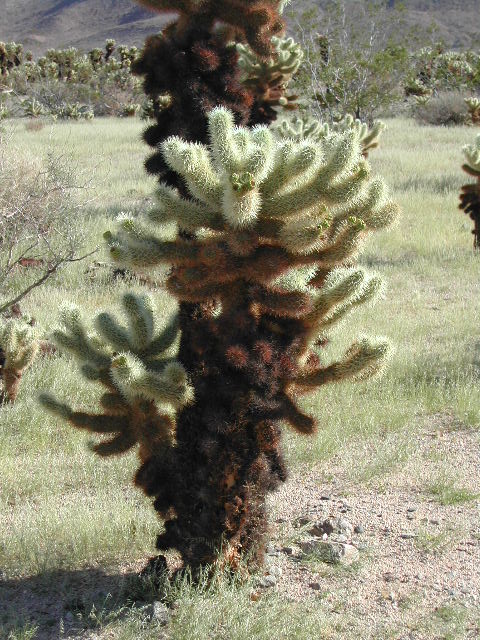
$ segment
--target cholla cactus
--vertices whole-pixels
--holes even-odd
[[[476,178],[476,182],[464,185],[461,189],[459,208],[469,215],[474,223],[474,228],[472,232],[474,236],[474,249],[480,249],[480,135],[478,135],[474,143],[463,148],[463,152],[466,159],[466,163],[462,167],[465,172],[472,177]]]
[[[304,54],[300,46],[291,38],[281,38],[274,36],[272,40],[273,52],[270,58],[265,59],[256,55],[248,45],[238,44],[237,49],[239,56],[238,64],[242,70],[242,83],[253,92],[255,100],[252,110],[252,117],[255,124],[268,124],[277,118],[276,107],[288,111],[297,109],[297,95],[287,94],[287,87],[292,77],[298,70],[302,62]]]
[[[327,137],[331,132],[344,132],[350,130],[355,131],[361,144],[362,154],[367,159],[370,150],[378,147],[380,135],[384,131],[386,127],[384,123],[380,121],[376,121],[371,128],[365,123],[358,119],[354,119],[352,115],[347,115],[344,119],[330,126],[328,123],[323,123],[311,116],[307,116],[297,117],[293,119],[286,119],[273,126],[273,129],[277,135],[283,138],[298,141],[304,140],[319,141]]]
[[[480,125],[480,99],[476,97],[465,98],[465,102],[467,105],[469,114],[468,115],[470,122],[475,125]]]
[[[191,376],[196,402],[178,413],[176,435],[176,457],[179,475],[168,483],[172,490],[171,517],[165,524],[165,533],[158,538],[158,549],[177,548],[190,565],[210,561],[223,542],[223,558],[234,566],[242,553],[260,557],[266,528],[265,495],[287,477],[280,448],[279,421],[285,421],[300,433],[312,434],[317,422],[297,405],[299,397],[328,383],[366,378],[382,368],[390,350],[387,340],[358,338],[340,361],[324,364],[317,344],[322,344],[328,331],[354,307],[373,298],[381,286],[379,279],[353,266],[365,235],[388,225],[398,213],[381,179],[371,179],[369,163],[362,157],[359,129],[331,133],[318,142],[277,139],[267,127],[236,128],[232,112],[218,107],[209,116],[210,147],[171,137],[160,146],[169,169],[179,174],[188,191],[187,198],[163,182],[158,189],[158,204],[145,223],[123,218],[116,233],[105,234],[114,260],[133,269],[165,264],[172,265],[166,288],[182,303],[209,303],[211,312],[192,324],[189,345],[198,364]],[[173,221],[189,232],[199,232],[195,240],[165,240],[160,233],[165,223]],[[145,475],[153,495],[162,497],[164,489],[153,467]],[[192,354],[180,350],[179,359],[192,360]]]
[[[14,319],[8,321],[0,327],[0,375],[3,379],[3,399],[7,401],[14,402],[17,397],[22,376],[25,370],[29,368],[33,362],[37,354],[39,346],[33,329],[29,325]]]
[[[147,171],[156,175],[162,180],[175,180],[175,174],[168,169],[158,148],[158,144],[171,135],[178,135],[189,141],[207,142],[207,113],[216,106],[225,106],[234,112],[237,124],[252,123],[251,112],[254,101],[254,93],[241,83],[237,49],[232,42],[248,43],[257,56],[269,57],[273,53],[272,36],[283,31],[284,26],[280,13],[285,3],[273,0],[144,0],[141,4],[160,12],[173,12],[178,14],[179,18],[159,35],[148,38],[141,54],[132,64],[132,71],[144,77],[144,88],[147,95],[153,101],[156,124],[147,128],[144,135],[145,141],[157,150],[146,162]],[[157,103],[157,98],[162,95],[170,95],[170,103],[166,109]],[[182,186],[173,181],[170,186]]]
[[[286,4],[285,0],[138,0],[140,4],[161,13],[178,13],[180,17],[180,28],[185,23],[194,20],[199,26],[210,29],[215,22],[220,22],[233,29],[233,33],[241,40],[246,41],[257,54],[267,57],[271,52],[271,37],[283,31],[284,25],[279,15]]]
[[[126,294],[123,298],[123,308],[128,324],[124,327],[110,313],[102,313],[95,318],[95,333],[87,331],[78,308],[70,305],[63,308],[61,316],[62,326],[54,332],[53,338],[60,349],[72,353],[79,362],[81,373],[87,380],[97,382],[104,387],[105,392],[101,398],[102,414],[78,411],[48,394],[41,395],[40,401],[47,410],[69,421],[73,426],[98,434],[109,435],[108,439],[92,447],[101,456],[120,454],[139,444],[139,456],[142,464],[136,476],[136,483],[146,489],[141,479],[145,466],[151,465],[154,458],[158,466],[157,473],[172,474],[170,466],[166,467],[175,438],[174,410],[192,400],[192,390],[188,383],[184,368],[172,357],[172,349],[178,336],[178,322],[176,318],[161,332],[156,328],[154,304],[149,297]]]

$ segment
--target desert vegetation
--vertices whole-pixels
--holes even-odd
[[[5,45],[0,59],[5,97],[25,109],[1,121],[0,250],[0,439],[0,638],[346,638],[474,638],[479,633],[478,424],[478,365],[474,338],[478,315],[478,216],[477,57],[433,48],[412,53],[381,27],[386,11],[380,3],[357,16],[359,40],[350,21],[337,36],[342,13],[332,13],[322,35],[300,31],[300,43],[285,34],[285,2],[149,0],[141,4],[177,17],[162,33],[148,38],[143,49],[117,47],[113,40],[85,55],[73,50],[51,51],[37,62],[16,45]],[[467,115],[440,127],[417,113],[445,95],[461,100]],[[53,113],[33,92],[68,87],[67,111]],[[122,109],[103,111],[106,89],[122,96]],[[359,65],[353,65],[348,41],[357,48]],[[71,98],[84,90],[96,103]],[[374,25],[369,44],[360,35]],[[407,101],[399,118],[393,104]]]

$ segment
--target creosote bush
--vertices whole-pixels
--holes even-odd
[[[333,328],[354,308],[372,300],[381,288],[381,279],[355,266],[355,259],[367,234],[390,225],[398,211],[381,179],[372,177],[370,167],[363,155],[359,127],[329,132],[319,140],[281,138],[265,125],[248,129],[235,125],[235,114],[220,106],[208,115],[209,146],[171,136],[159,148],[166,166],[186,188],[179,190],[162,180],[157,191],[158,204],[143,221],[123,217],[116,231],[105,234],[113,260],[132,269],[146,269],[164,264],[172,267],[165,286],[180,304],[201,305],[202,315],[191,322],[188,358],[179,350],[173,372],[181,390],[167,396],[175,399],[176,419],[169,422],[169,438],[161,437],[161,447],[142,447],[152,432],[148,411],[141,409],[134,427],[129,417],[132,400],[155,401],[168,404],[162,384],[173,384],[164,359],[151,371],[157,352],[149,346],[157,334],[151,330],[155,314],[136,304],[130,331],[120,326],[110,316],[100,315],[94,323],[101,340],[88,337],[76,314],[62,317],[66,329],[55,334],[58,344],[73,352],[83,366],[83,373],[107,386],[106,416],[92,418],[50,398],[42,400],[51,411],[90,431],[119,434],[106,444],[108,452],[119,452],[140,441],[141,466],[135,480],[154,500],[154,505],[166,527],[157,540],[159,550],[178,549],[186,565],[197,567],[217,560],[234,568],[247,556],[254,565],[262,561],[266,529],[265,496],[287,477],[280,441],[282,421],[305,436],[316,432],[316,420],[301,409],[301,397],[329,383],[369,378],[383,368],[390,350],[388,340],[359,336],[340,360],[326,363],[321,348]],[[194,236],[171,239],[163,235],[164,224],[173,222]],[[142,344],[131,332],[142,325]],[[149,381],[160,377],[153,392]],[[115,397],[113,413],[109,405],[112,393]]]
[[[478,135],[474,143],[470,145],[466,145],[463,150],[466,161],[462,167],[465,172],[477,181],[464,185],[461,190],[459,207],[474,221],[474,229],[471,231],[474,236],[474,249],[480,249],[480,135]]]

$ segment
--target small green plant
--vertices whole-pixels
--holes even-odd
[[[420,528],[417,532],[415,539],[415,545],[423,552],[435,554],[441,554],[451,547],[454,543],[458,541],[462,532],[456,529],[451,528],[447,528],[439,532],[433,533],[424,528]]]
[[[132,117],[136,116],[139,112],[141,108],[141,105],[137,103],[129,103],[124,106],[123,111],[123,116],[126,117]]]
[[[428,485],[427,489],[428,493],[434,497],[441,505],[445,506],[458,504],[462,504],[476,500],[480,497],[480,493],[475,493],[466,488],[458,487],[453,479],[441,474],[435,481]]]

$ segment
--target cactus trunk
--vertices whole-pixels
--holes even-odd
[[[13,370],[4,369],[3,373],[4,387],[4,393],[5,399],[9,402],[15,402],[17,397],[20,385],[21,378],[21,374]]]

